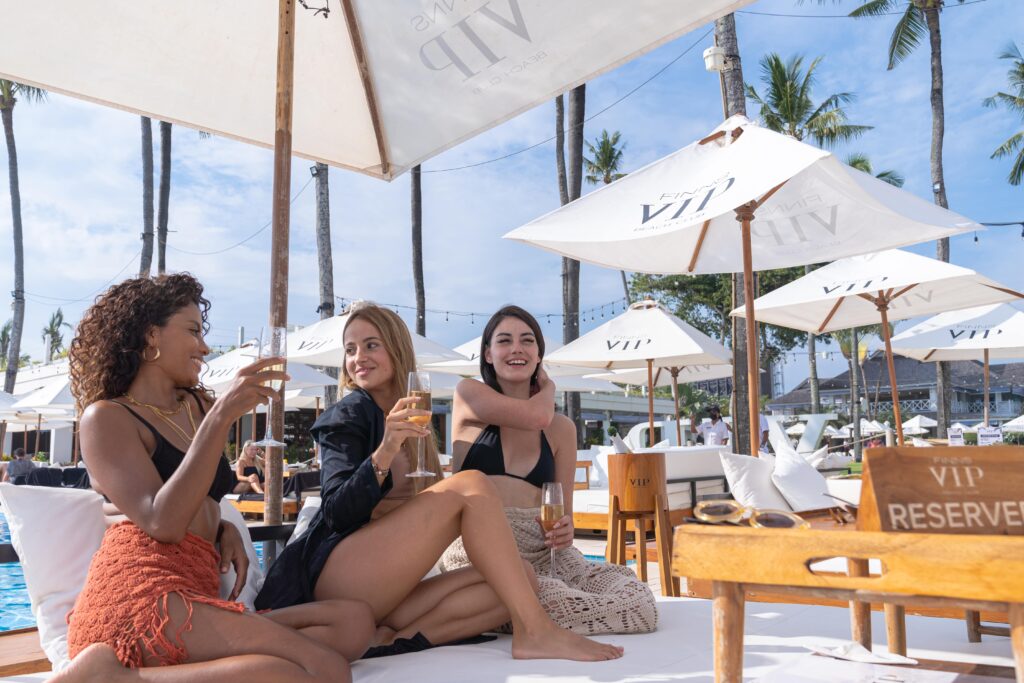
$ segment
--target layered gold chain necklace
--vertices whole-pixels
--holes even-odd
[[[197,431],[197,427],[189,402],[184,398],[179,400],[178,407],[174,410],[168,411],[157,406],[139,401],[126,392],[125,395],[129,402],[137,406],[147,408],[164,422],[171,427],[176,434],[181,438],[184,443],[191,445]],[[184,407],[188,420],[192,430],[191,436],[180,426],[170,418],[179,414]]]

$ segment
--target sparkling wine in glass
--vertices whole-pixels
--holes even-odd
[[[259,350],[260,358],[286,357],[287,327],[271,327],[269,341],[265,344],[261,344]],[[261,447],[285,447],[285,443],[274,438],[272,432],[272,426],[270,416],[271,412],[268,408],[267,415],[265,435],[263,439],[254,444]],[[283,385],[282,379],[268,380],[265,384],[276,392],[280,392]],[[282,362],[270,366],[265,370],[274,371],[285,371],[285,366]],[[271,405],[281,400],[276,393],[271,400]]]
[[[408,407],[420,410],[432,411],[430,379],[429,373],[423,372],[410,372],[408,378],[408,397],[417,399],[417,403]],[[416,443],[417,455],[417,467],[415,471],[406,475],[409,477],[423,478],[428,477],[436,477],[435,473],[427,469],[425,463],[424,438],[431,438],[427,437],[419,438]],[[423,426],[429,426],[431,419],[431,415],[411,416],[407,421]]]
[[[541,524],[545,532],[551,531],[555,525],[564,515],[564,505],[562,487],[559,482],[545,482],[542,489]],[[553,546],[550,550],[551,559],[549,575],[553,578],[557,578],[555,568],[555,550]]]

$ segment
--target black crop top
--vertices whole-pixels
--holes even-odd
[[[166,482],[174,473],[184,459],[185,453],[171,443],[149,422],[127,405],[118,401],[113,401],[126,409],[149,429],[153,435],[157,445],[150,457],[162,481]],[[211,486],[208,492],[208,496],[218,502],[228,493],[233,490],[237,482],[236,476],[222,454]],[[202,416],[206,414],[202,402],[192,390],[187,391],[195,399]]]
[[[477,470],[489,475],[503,475],[522,480],[540,489],[544,483],[555,481],[555,465],[553,453],[545,435],[541,431],[540,454],[537,462],[531,471],[524,477],[506,472],[499,426],[489,425],[484,429],[471,446],[463,462],[461,470]]]

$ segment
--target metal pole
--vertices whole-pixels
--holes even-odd
[[[989,427],[989,411],[990,379],[989,350],[984,348],[984,399],[983,422],[985,427]]]
[[[649,416],[649,434],[648,443],[649,447],[653,447],[655,442],[654,424],[653,385],[653,359],[647,359],[648,381],[648,394]]]

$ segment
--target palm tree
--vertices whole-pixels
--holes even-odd
[[[607,130],[602,130],[601,136],[595,141],[596,145],[588,141],[585,143],[592,158],[584,157],[583,161],[586,172],[585,178],[589,184],[602,183],[606,185],[627,175],[618,171],[621,166],[625,142],[619,147],[620,131],[615,131],[610,137]],[[624,292],[627,303],[632,302],[625,272],[620,270]]]
[[[17,154],[13,124],[13,114],[16,103],[22,98],[27,102],[42,102],[47,94],[41,89],[6,80],[0,79],[0,116],[2,120],[8,157],[9,185],[11,202],[14,263],[13,317],[8,346],[4,390],[10,394],[13,390],[21,356],[20,346],[22,337],[25,311],[24,280],[24,252],[20,189]]]
[[[142,148],[143,204],[143,219],[142,246],[140,257],[139,277],[146,277],[150,276],[153,252],[154,191],[152,123],[150,117],[140,116]]]
[[[0,369],[5,368],[7,363],[7,355],[11,340],[12,320],[8,319],[0,329]]]
[[[171,160],[172,124],[161,121],[159,126],[160,136],[161,159],[157,219],[157,274],[164,274],[166,270],[166,249],[169,215],[169,200],[171,181]]]
[[[892,170],[887,170],[874,174],[871,162],[867,156],[861,153],[852,153],[846,158],[845,163],[853,168],[869,174],[873,175],[878,179],[888,183],[896,187],[902,187],[905,182],[905,177],[899,172]]]
[[[1024,120],[1024,56],[1016,44],[1011,43],[998,58],[1012,60],[1012,66],[1006,75],[1011,93],[1001,91],[983,101],[985,106],[994,108],[1003,105],[1011,112],[1016,113]],[[1008,183],[1019,186],[1024,179],[1024,131],[1019,131],[1009,138],[993,152],[990,158],[997,159],[1017,154],[1008,176]]]
[[[944,94],[940,21],[940,14],[945,0],[868,0],[849,14],[854,17],[873,17],[903,10],[890,38],[887,69],[891,70],[913,52],[927,34],[929,42],[931,79],[930,98],[932,113],[932,132],[930,161],[934,203],[944,208],[948,208],[942,157],[944,134]],[[937,362],[936,366],[937,378],[937,416],[939,434],[944,434],[950,423],[950,411],[952,398],[950,370],[947,362]],[[937,241],[937,259],[948,262],[950,257],[949,238],[943,238]]]
[[[333,262],[330,223],[329,194],[329,170],[327,164],[317,163],[310,170],[316,180],[316,237],[318,260],[320,303],[317,309],[322,319],[333,317],[335,312],[333,276]],[[337,385],[326,386],[325,407],[332,405],[337,401]],[[331,377],[338,378],[338,368],[324,368]]]
[[[421,180],[421,167],[417,165],[411,169],[411,222],[413,267],[414,285],[417,309],[416,324],[416,333],[425,336],[426,332],[425,317],[425,289],[423,265],[422,230],[422,203]]]
[[[798,140],[810,139],[820,146],[828,147],[857,138],[872,127],[850,124],[843,106],[853,101],[854,95],[844,92],[831,94],[818,104],[814,103],[812,92],[815,82],[815,71],[823,57],[816,57],[804,71],[803,56],[793,56],[786,63],[777,53],[768,53],[760,62],[762,82],[766,90],[763,98],[752,85],[747,85],[747,96],[760,106],[760,117],[767,128],[790,136]],[[807,334],[807,345],[812,411],[816,413],[821,411],[819,384],[816,363],[816,342],[814,334]],[[809,273],[814,267],[806,265],[805,272]]]
[[[48,323],[42,330],[42,339],[47,346],[44,350],[45,359],[48,364],[52,359],[54,354],[59,353],[63,347],[63,339],[62,328],[73,329],[71,325],[64,321],[63,310],[60,307],[52,314]]]

